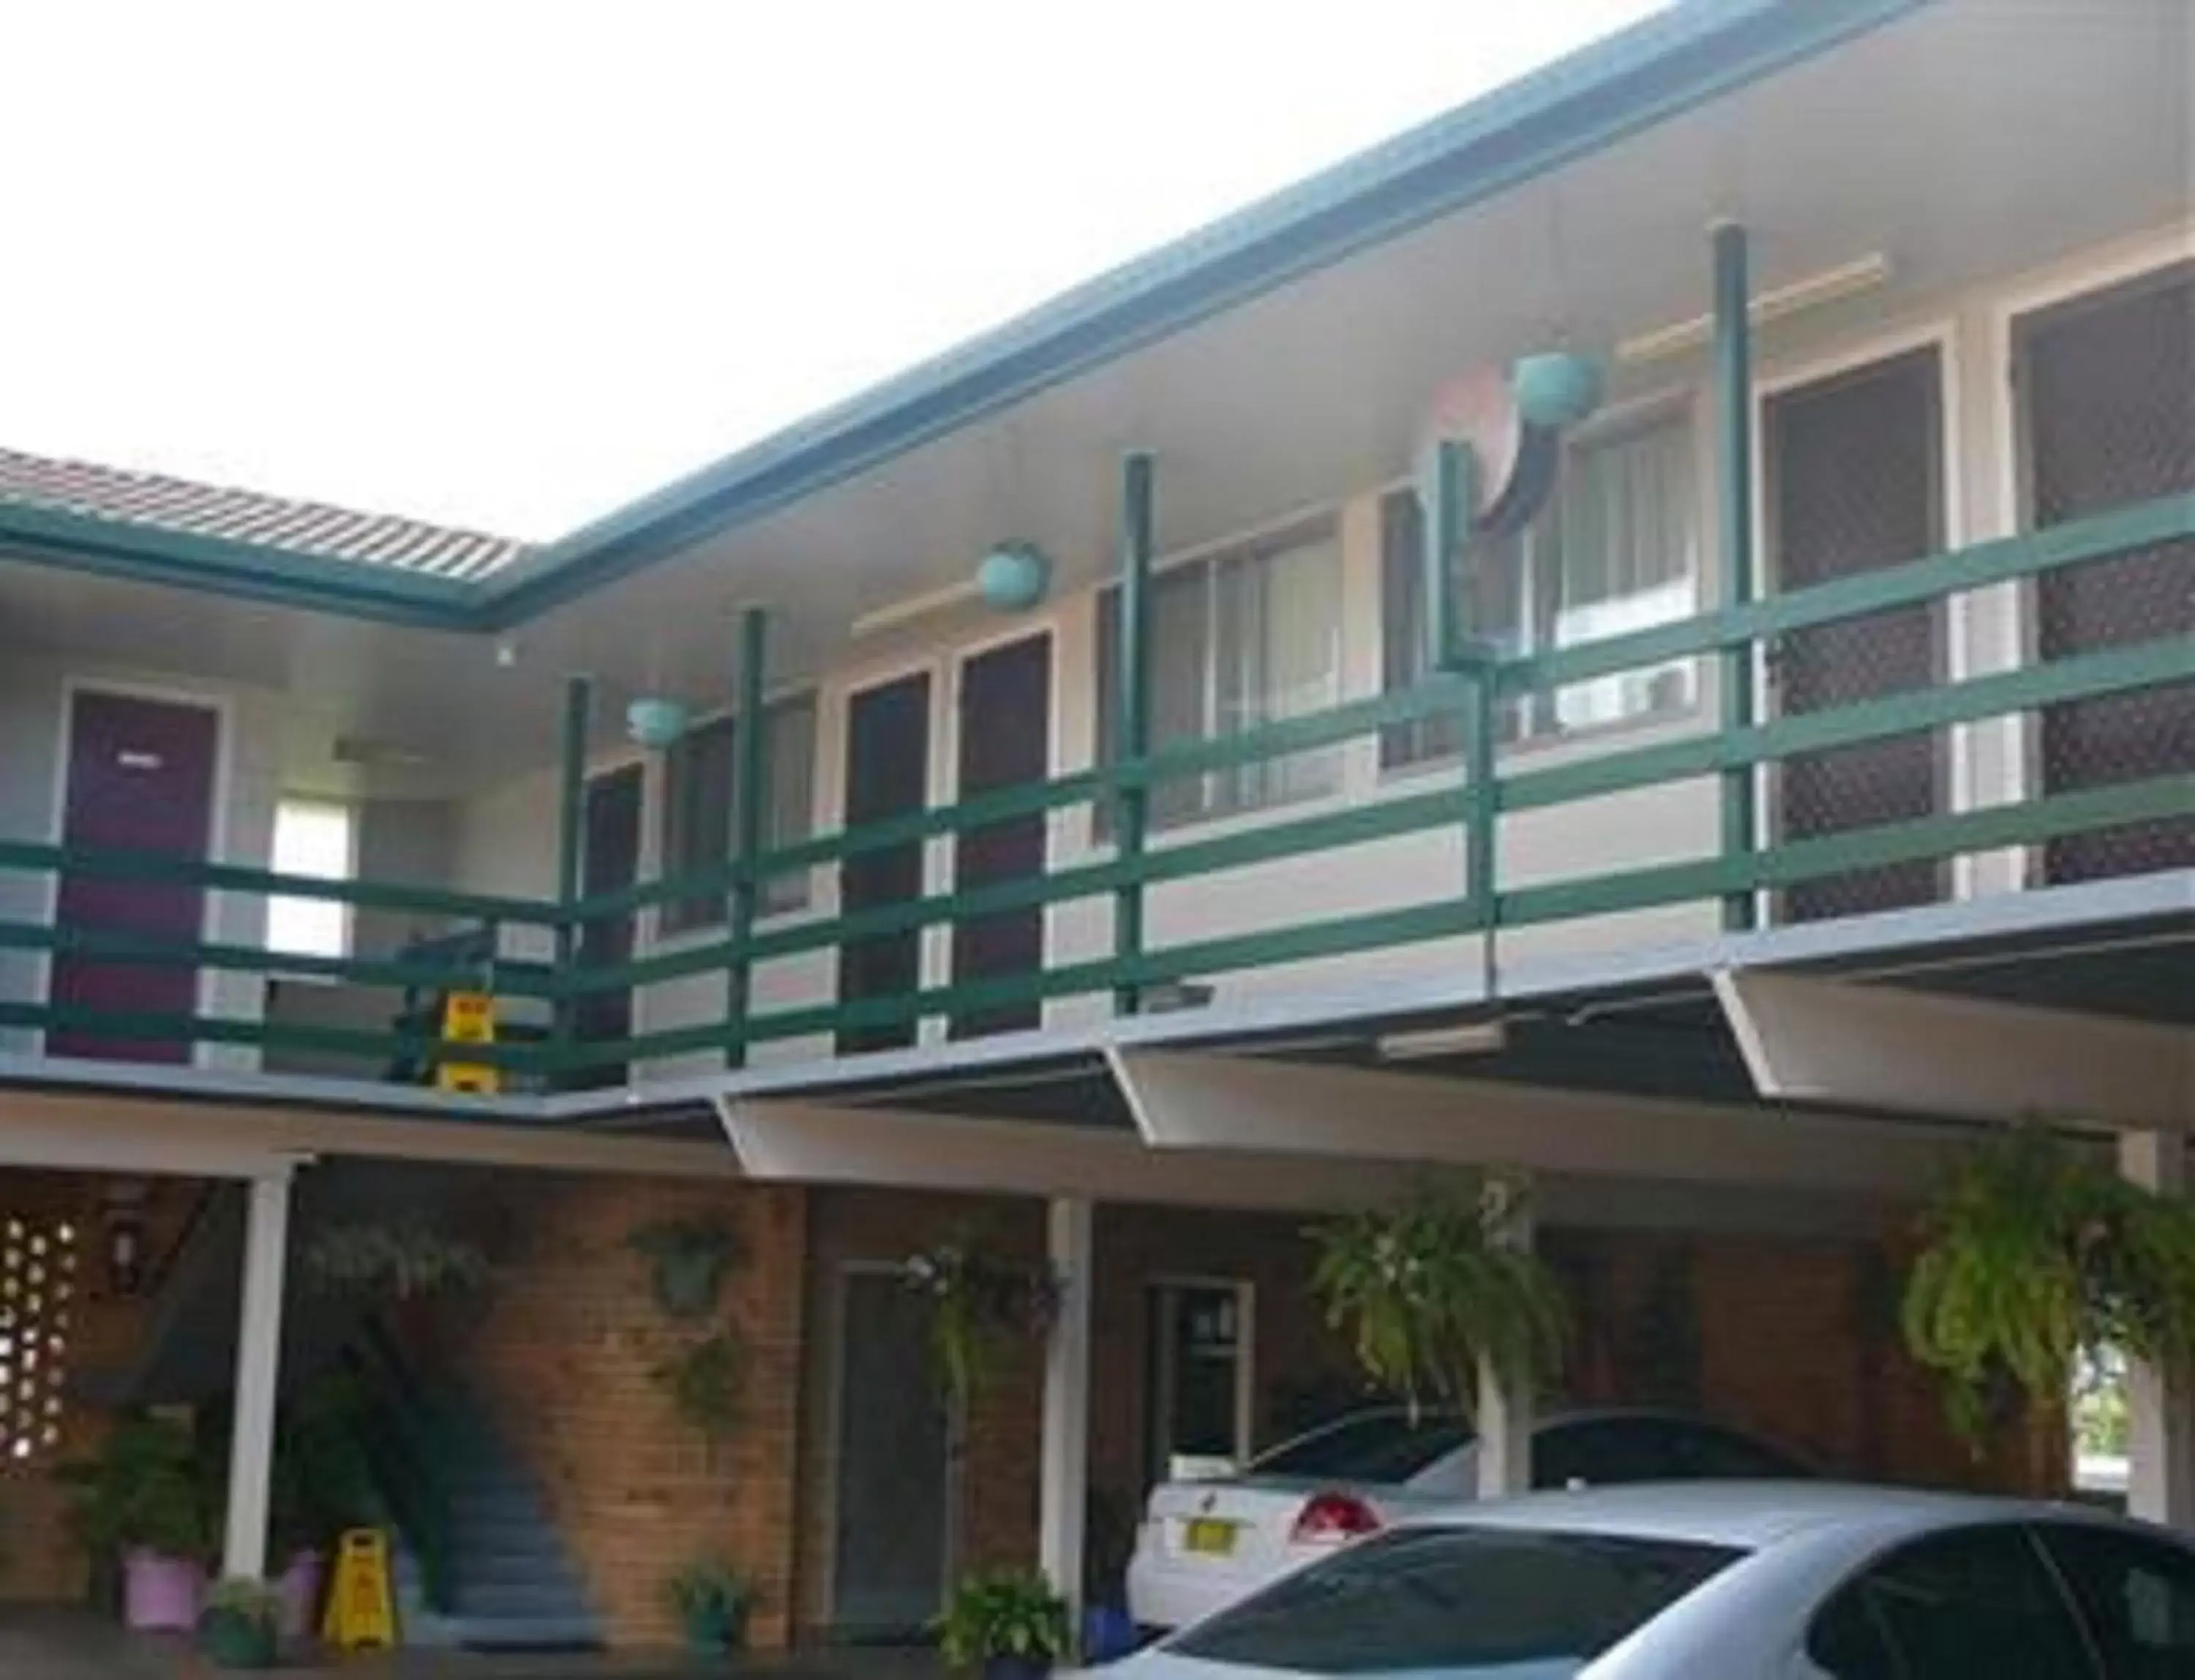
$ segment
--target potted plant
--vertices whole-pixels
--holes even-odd
[[[60,1477],[72,1490],[73,1525],[89,1550],[120,1558],[124,1573],[124,1620],[131,1629],[187,1631],[197,1622],[205,1558],[212,1548],[217,1503],[208,1472],[190,1432],[180,1425],[142,1416],[124,1419],[107,1434],[95,1458],[60,1466]]]
[[[629,1247],[651,1261],[653,1290],[659,1306],[673,1319],[689,1319],[705,1317],[715,1308],[725,1278],[740,1260],[738,1240],[729,1224],[719,1215],[702,1215],[656,1221],[635,1229],[627,1238]]]
[[[262,1669],[273,1667],[276,1656],[279,1598],[276,1589],[263,1581],[233,1577],[218,1582],[208,1591],[197,1628],[200,1648],[216,1666],[229,1669]]]
[[[679,1619],[688,1649],[699,1655],[723,1655],[741,1647],[755,1596],[752,1585],[730,1565],[720,1558],[705,1558],[688,1563],[666,1582],[666,1596]]]
[[[1567,1337],[1569,1314],[1559,1286],[1541,1260],[1508,1237],[1519,1212],[1515,1189],[1499,1178],[1425,1192],[1398,1206],[1361,1211],[1329,1221],[1310,1233],[1318,1249],[1312,1287],[1325,1302],[1329,1323],[1351,1331],[1359,1365],[1374,1383],[1402,1397],[1414,1411],[1428,1400],[1471,1413],[1482,1366],[1504,1385],[1538,1388],[1556,1374]]]
[[[2125,1356],[2171,1369],[2195,1360],[2195,1198],[2157,1193],[2128,1181],[2101,1158],[2042,1125],[2026,1125],[1969,1150],[1924,1212],[1921,1246],[1909,1272],[1900,1313],[1904,1340],[1914,1358],[1941,1376],[1950,1423],[1979,1449],[1987,1429],[2024,1406],[2037,1452],[2062,1441],[2066,1411],[2082,1363],[2102,1366]]]
[[[971,1574],[957,1585],[937,1625],[942,1654],[949,1667],[962,1671],[980,1669],[984,1680],[1043,1680],[1069,1651],[1067,1603],[1043,1576],[1026,1570]]]
[[[987,1371],[989,1352],[998,1339],[1017,1333],[1039,1337],[1048,1330],[1057,1310],[1059,1284],[1046,1267],[1017,1265],[998,1256],[981,1241],[960,1237],[910,1256],[900,1267],[904,1285],[925,1301],[930,1312],[932,1362],[940,1387],[956,1412],[964,1412]]]

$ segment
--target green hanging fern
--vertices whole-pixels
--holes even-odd
[[[2174,1366],[2195,1357],[2195,1202],[2182,1195],[2157,1195],[2127,1181],[2099,1157],[2081,1152],[2045,1126],[2025,1126],[1974,1148],[1957,1167],[1923,1218],[1924,1246],[1909,1273],[1901,1313],[1904,1338],[1913,1356],[1943,1378],[1950,1420],[1969,1440],[1979,1441],[1998,1397],[2016,1391],[2045,1417],[2068,1404],[2079,1362],[2111,1348],[2145,1361]]]
[[[1535,1254],[1507,1239],[1507,1228],[1518,1211],[1507,1186],[1493,1182],[1423,1192],[1398,1206],[1344,1215],[1313,1228],[1319,1251],[1312,1281],[1331,1325],[1349,1329],[1359,1365],[1374,1383],[1402,1396],[1414,1411],[1428,1402],[1472,1411],[1482,1362],[1506,1386],[1539,1387],[1558,1372],[1569,1332],[1569,1313],[1558,1284]]]

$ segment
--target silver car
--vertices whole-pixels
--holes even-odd
[[[1734,1482],[1638,1486],[1532,1495],[1415,1520],[1334,1553],[1119,1666],[1119,1680],[1231,1680],[1274,1674],[1495,1680],[2189,1680],[2195,1676],[2195,1549],[2186,1538],[2076,1506],[1830,1484]]]

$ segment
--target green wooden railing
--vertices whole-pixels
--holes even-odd
[[[1504,885],[1495,836],[1501,817],[1694,779],[1711,800],[1787,758],[2195,679],[2195,638],[2179,633],[1967,678],[1882,699],[1761,721],[1749,706],[1716,731],[1619,747],[1560,764],[1500,770],[1478,728],[1476,759],[1374,800],[1085,856],[1039,876],[747,931],[744,915],[722,938],[599,968],[498,962],[482,981],[502,994],[547,999],[565,1025],[550,1043],[499,1046],[485,1055],[410,1035],[203,1017],[109,1017],[24,1002],[0,1003],[0,1026],[67,1027],[120,1037],[158,1036],[385,1057],[446,1052],[552,1081],[597,1067],[712,1051],[735,1060],[763,1042],[1094,994],[1130,998],[1168,982],[1552,922],[1687,904],[1749,904],[1757,893],[1875,866],[2041,843],[2076,834],[2195,814],[2195,770],[1752,849],[1732,824],[1714,855],[1530,885]],[[1681,621],[1524,658],[1482,660],[1406,690],[781,846],[716,868],[584,898],[567,883],[556,899],[540,901],[279,875],[262,871],[0,841],[0,871],[76,872],[190,883],[212,891],[311,896],[500,929],[540,928],[568,957],[583,924],[693,898],[743,901],[774,875],[833,868],[874,850],[963,834],[1008,818],[1138,799],[1161,782],[1346,745],[1399,724],[1449,713],[1482,722],[1501,700],[1686,658],[1708,658],[1748,681],[1757,648],[1807,628],[2019,580],[2122,553],[2195,539],[2195,496],[2177,495],[2019,538],[1990,542],[1783,594],[1742,600]],[[825,1003],[766,1007],[757,972],[776,961],[938,925],[1104,896],[1122,904],[1147,887],[1442,829],[1465,835],[1466,863],[1453,894],[1369,915],[1295,916],[1251,932],[1153,948],[1138,927],[1110,953],[1019,974]],[[152,944],[0,921],[0,946],[255,972],[308,972],[372,987],[431,986],[448,971],[398,957],[304,961],[231,944]],[[579,999],[703,974],[724,976],[729,1005],[719,1019],[581,1043],[568,1025]]]

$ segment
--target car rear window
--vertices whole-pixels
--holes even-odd
[[[1256,1461],[1250,1468],[1254,1474],[1286,1477],[1387,1483],[1407,1481],[1440,1458],[1471,1442],[1474,1433],[1462,1419],[1446,1414],[1423,1415],[1414,1423],[1406,1412],[1370,1413],[1351,1417],[1284,1445]]]
[[[1662,1539],[1462,1527],[1400,1530],[1368,1540],[1281,1581],[1190,1630],[1167,1648],[1191,1658],[1332,1676],[1439,1671],[1450,1675],[1501,1674],[1507,1680],[1570,1676],[1743,1555],[1735,1549]]]

